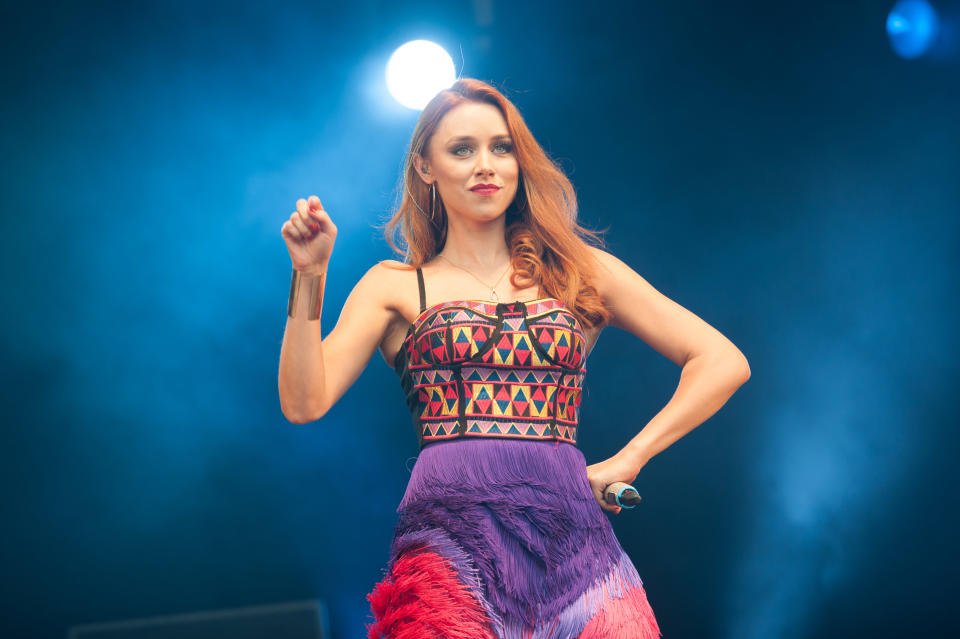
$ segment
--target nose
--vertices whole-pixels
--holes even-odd
[[[476,173],[478,176],[483,175],[493,175],[494,171],[491,162],[489,150],[481,149],[477,156]]]

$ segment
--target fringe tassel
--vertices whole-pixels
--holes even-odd
[[[445,531],[435,528],[427,528],[412,531],[396,536],[391,546],[391,552],[388,569],[405,553],[428,551],[434,552],[449,561],[456,573],[458,578],[470,591],[496,628],[501,624],[499,616],[492,608],[484,594],[483,583],[479,572],[471,559],[457,543],[453,541]]]
[[[629,590],[625,597],[614,599],[605,599],[602,609],[590,621],[577,639],[658,639],[662,634],[647,599],[644,588],[640,587]]]
[[[530,627],[543,626],[543,620],[554,619],[618,561],[621,550],[608,519],[593,497],[582,452],[576,446],[542,441],[522,442],[481,438],[434,443],[422,449],[398,509],[397,535],[424,528],[437,528],[445,531],[464,549],[479,570],[491,608],[516,625]]]
[[[536,629],[524,624],[509,623],[496,626],[498,639],[658,639],[661,634],[653,612],[647,600],[640,576],[627,555],[621,549],[621,559],[607,574],[593,585],[549,623],[541,623]]]
[[[367,627],[369,639],[417,639],[428,636],[446,639],[657,639],[662,635],[643,588],[641,579],[629,557],[620,549],[620,559],[611,570],[550,621],[543,618],[533,624],[504,619],[493,611],[484,595],[481,578],[467,555],[441,530],[425,528],[397,538],[389,565],[390,575],[378,584],[368,596],[376,623]]]
[[[424,551],[407,553],[396,560],[393,564],[390,576],[381,581],[367,597],[375,619],[375,623],[366,625],[368,639],[421,639],[428,637],[439,639],[496,639],[491,629],[488,617],[469,589],[459,580],[455,569],[447,559],[433,552]]]
[[[621,548],[621,559],[607,577],[584,594],[584,601],[589,620],[576,639],[659,639],[661,633],[652,609],[649,604],[641,579],[629,557]]]
[[[522,442],[480,438],[433,443],[422,449],[397,512],[399,516],[391,552],[394,573],[403,583],[411,552],[426,552],[444,559],[458,589],[445,586],[420,601],[440,595],[441,621],[429,610],[405,610],[412,586],[430,587],[415,578],[412,585],[389,580],[369,597],[379,624],[370,631],[369,639],[404,639],[416,637],[476,637],[506,639],[658,639],[660,633],[637,570],[620,545],[608,519],[593,497],[582,452],[575,445],[546,442]],[[453,622],[457,630],[486,634],[429,634],[430,624],[454,618],[442,602],[452,594],[467,599],[466,620]],[[403,614],[415,629],[404,631]]]

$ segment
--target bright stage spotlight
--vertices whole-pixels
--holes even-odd
[[[399,103],[411,109],[421,110],[439,91],[451,86],[456,79],[453,60],[445,50],[435,43],[424,40],[415,40],[402,45],[391,55],[386,68],[386,81],[389,92]]]
[[[893,7],[888,16],[886,26],[891,45],[897,54],[906,59],[916,58],[926,52],[934,42],[938,33],[939,25],[937,14],[930,4],[924,0],[902,0]]]

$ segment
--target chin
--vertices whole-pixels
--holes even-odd
[[[491,222],[497,220],[505,215],[506,207],[503,210],[488,208],[487,209],[479,211],[475,209],[463,217],[476,222]]]

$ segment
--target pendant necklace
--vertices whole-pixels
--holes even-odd
[[[490,289],[491,293],[496,301],[500,301],[499,295],[495,292],[495,287],[510,268],[511,264],[508,264],[507,267],[492,286],[484,282],[469,270],[454,263],[443,255],[438,253],[438,256],[444,259],[452,265],[460,269],[465,271],[486,287]]]

